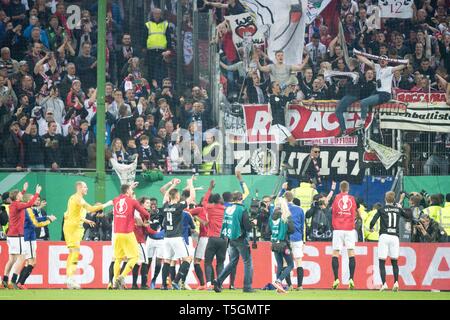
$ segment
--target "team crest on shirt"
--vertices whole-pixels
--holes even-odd
[[[115,204],[115,208],[116,213],[120,214],[124,214],[126,213],[128,209],[128,205],[127,204],[126,199],[122,198]]]
[[[340,210],[340,213],[347,212],[348,212],[352,209],[352,205],[353,205],[351,200],[349,196],[348,195],[344,195],[338,202],[338,206]]]

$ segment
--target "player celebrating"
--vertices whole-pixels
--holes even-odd
[[[134,232],[135,226],[135,210],[139,212],[143,221],[148,220],[150,216],[148,212],[141,206],[137,200],[133,199],[134,189],[137,185],[136,182],[131,185],[121,185],[121,195],[117,197],[113,200],[114,228],[114,240],[113,247],[115,260],[114,269],[114,289],[125,289],[125,277],[134,267],[138,260],[139,254],[138,250],[139,246]],[[121,262],[127,260],[124,270],[120,274]]]
[[[333,289],[337,289],[340,283],[338,274],[339,268],[339,263],[338,256],[344,245],[348,252],[350,273],[349,286],[350,290],[354,288],[354,282],[353,278],[355,269],[355,255],[354,251],[355,245],[355,238],[354,234],[357,206],[355,198],[348,194],[349,190],[349,183],[343,180],[340,184],[340,192],[335,199],[332,206],[332,222],[333,230],[332,245],[333,249],[332,260],[332,267],[335,280],[332,287]]]
[[[191,263],[189,255],[189,251],[183,239],[183,212],[186,207],[188,202],[180,201],[181,199],[179,191],[175,188],[181,181],[177,179],[173,179],[171,184],[164,197],[165,204],[163,210],[164,219],[163,226],[165,230],[164,251],[164,265],[162,270],[163,284],[162,289],[167,289],[166,283],[170,268],[171,261],[181,259],[183,260],[179,270],[172,282],[173,289],[180,290],[179,282],[188,271]],[[192,193],[192,179],[188,179],[189,189]]]
[[[26,211],[24,226],[24,239],[25,245],[24,249],[26,262],[20,274],[17,284],[18,287],[22,289],[27,289],[24,285],[27,279],[31,274],[36,264],[36,250],[37,246],[36,235],[36,228],[44,227],[56,220],[56,216],[50,215],[52,216],[36,217],[32,208],[27,208]],[[39,196],[34,205],[37,207],[39,207],[41,203]],[[28,198],[31,198],[31,196],[27,194]]]
[[[373,228],[379,218],[381,218],[380,229],[380,233],[378,245],[378,254],[380,274],[382,282],[382,286],[380,290],[381,291],[388,289],[386,281],[386,277],[385,262],[388,256],[390,257],[393,269],[394,279],[394,283],[392,291],[399,291],[398,277],[399,273],[398,261],[400,245],[399,238],[399,225],[400,215],[410,220],[410,218],[401,207],[394,204],[395,200],[395,192],[390,191],[385,194],[386,205],[383,208],[379,209],[370,222],[370,226],[371,232],[373,232]]]
[[[84,199],[88,192],[88,188],[85,182],[80,181],[76,183],[76,193],[71,196],[68,201],[67,210],[64,215],[64,223],[63,230],[66,244],[69,250],[69,254],[67,259],[66,270],[67,279],[66,280],[67,287],[70,289],[80,289],[80,285],[74,281],[73,276],[77,268],[78,260],[80,252],[80,246],[84,231],[82,224],[87,222],[91,227],[96,226],[94,222],[85,218],[87,212],[94,212],[102,210],[112,204],[112,200],[102,205],[94,206],[89,205]]]
[[[148,251],[147,255],[148,259],[148,267],[150,270],[151,266],[153,257],[155,256],[155,264],[154,273],[151,282],[150,289],[155,289],[156,284],[156,280],[158,276],[161,269],[161,261],[163,260],[164,246],[164,238],[159,238],[155,237],[150,233],[147,238],[146,246]],[[158,207],[156,198],[150,198],[150,217],[149,224],[152,229],[159,232],[162,228],[163,218],[162,211]]]
[[[30,208],[34,204],[42,189],[40,185],[37,185],[35,195],[26,203],[22,203],[23,197],[28,187],[28,183],[26,182],[23,187],[23,191],[15,190],[10,192],[10,197],[12,201],[9,213],[9,226],[7,234],[7,239],[9,258],[5,266],[2,284],[4,288],[16,289],[20,289],[17,285],[18,275],[24,263],[25,256],[24,247],[25,249],[24,233],[25,209]],[[10,282],[8,284],[9,276],[12,269],[13,274]]]

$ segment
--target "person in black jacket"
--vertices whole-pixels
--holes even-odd
[[[20,169],[24,167],[24,150],[22,138],[20,135],[20,129],[18,121],[14,121],[10,126],[9,134],[4,141],[4,145],[3,145],[5,156],[6,163],[6,167],[11,168],[15,168]]]
[[[349,71],[353,73],[353,72],[357,74],[358,78],[354,80],[352,79],[347,79],[347,82],[345,86],[345,96],[341,99],[337,105],[336,110],[336,115],[338,119],[340,127],[340,132],[339,136],[345,135],[346,128],[344,116],[344,112],[346,112],[349,107],[355,102],[359,100],[360,92],[360,84],[362,80],[362,76],[357,70],[359,64],[357,60],[353,58],[349,60]]]
[[[96,58],[91,55],[91,48],[92,46],[90,42],[84,42],[82,46],[82,55],[75,59],[75,64],[77,67],[79,77],[82,85],[83,91],[87,92],[90,87],[96,88],[97,76],[97,63]]]
[[[365,72],[365,77],[364,81],[361,82],[360,95],[360,100],[361,100],[370,96],[376,89],[376,83],[374,70],[368,68]]]
[[[36,218],[47,217],[47,213],[44,209],[44,208],[47,204],[46,200],[39,197],[38,197],[32,209],[34,212]],[[39,240],[46,241],[50,240],[50,235],[49,231],[48,226],[44,226],[46,227],[39,227],[35,228],[36,235],[36,239]]]
[[[31,119],[22,137],[24,145],[25,151],[25,166],[30,169],[45,169],[45,157],[44,150],[45,144],[44,140],[38,133],[37,125],[34,123],[34,119]]]
[[[95,143],[95,136],[93,132],[89,130],[89,122],[86,120],[82,120],[80,123],[80,130],[77,136],[77,154],[76,152],[77,158],[77,165],[81,168],[86,168],[88,160],[88,146],[93,143]]]
[[[266,92],[268,84],[267,80],[262,83],[260,78],[256,72],[251,75],[251,77],[246,78],[245,82],[246,90],[246,94],[248,99],[248,103],[253,104],[263,104],[267,102],[267,97]]]
[[[50,121],[48,124],[48,133],[43,136],[45,143],[45,166],[48,168],[52,168],[52,170],[58,170],[62,163],[62,155],[61,151],[63,146],[63,139],[62,135],[56,133],[57,125],[55,121]]]

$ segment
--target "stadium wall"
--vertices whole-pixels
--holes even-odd
[[[399,261],[400,275],[399,282],[401,290],[450,290],[450,244],[441,243],[435,244],[408,244],[402,242]],[[65,268],[68,251],[63,242],[39,242],[37,248],[37,265],[27,282],[28,288],[65,288]],[[81,258],[77,272],[76,281],[81,284],[83,288],[106,288],[108,280],[108,269],[111,259],[112,248],[109,242],[84,242],[81,248]],[[305,271],[303,284],[305,288],[314,288],[329,289],[334,279],[331,270],[331,256],[332,250],[331,243],[309,243],[305,246],[303,262],[303,266]],[[376,243],[358,243],[355,250],[357,265],[355,275],[356,289],[377,289],[381,284],[379,273]],[[253,288],[262,288],[267,284],[275,280],[276,262],[270,250],[270,242],[259,242],[257,250],[252,250],[253,266]],[[243,286],[243,265],[240,259],[235,283],[238,288]],[[340,269],[341,285],[344,289],[348,284],[348,267]],[[8,256],[6,242],[0,242],[0,261],[6,261]],[[192,265],[186,282],[194,289],[197,284]],[[391,288],[393,281],[392,268],[389,262],[386,267],[388,284]],[[292,282],[296,285],[296,272],[294,268],[292,275]],[[348,266],[346,253],[343,251],[344,266]],[[4,264],[0,264],[0,272],[3,272]],[[131,275],[125,281],[131,284]],[[160,275],[156,284],[161,284]],[[227,281],[223,286],[227,288]]]

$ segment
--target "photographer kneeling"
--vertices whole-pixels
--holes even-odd
[[[413,220],[414,223],[413,230],[412,242],[422,242],[426,243],[435,242],[441,242],[440,239],[446,237],[445,231],[441,229],[439,223],[434,220],[428,215],[421,213],[419,220]]]

